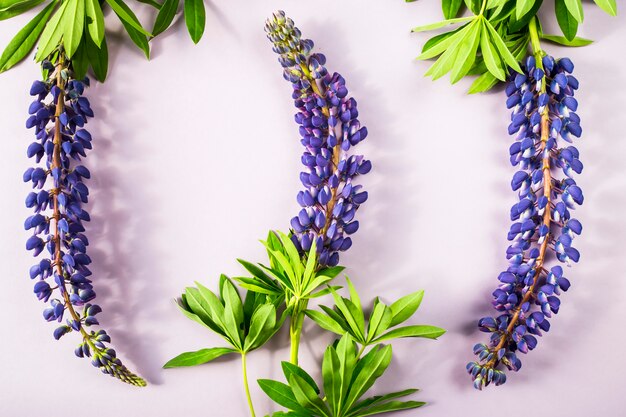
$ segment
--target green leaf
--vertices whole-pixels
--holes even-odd
[[[353,284],[350,279],[346,277],[347,284],[349,289],[350,299],[357,308],[358,310],[362,310],[362,306],[360,298]]]
[[[341,366],[340,361],[335,349],[330,345],[325,351],[322,363],[322,374],[324,391],[331,409],[333,416],[339,415],[342,400],[341,383]]]
[[[468,26],[462,31],[450,38],[455,38],[454,42],[450,45],[431,67],[426,71],[425,76],[432,76],[433,80],[435,80],[443,76],[451,70],[456,60],[461,44],[462,44],[468,28],[472,28]],[[438,47],[438,46],[433,47],[430,52]],[[446,43],[444,40],[440,45]]]
[[[306,259],[306,263],[303,274],[303,282],[305,286],[308,286],[315,274],[315,269],[317,265],[317,257],[316,240],[313,240],[311,247],[307,255]],[[317,287],[316,285],[313,289]],[[313,290],[311,289],[309,292]]]
[[[289,258],[289,262],[294,273],[297,278],[301,278],[304,274],[305,268],[302,263],[302,259],[298,250],[290,238],[285,234],[279,231],[279,235],[284,249]],[[303,283],[304,285],[307,283]]]
[[[391,328],[405,321],[415,313],[419,307],[423,299],[424,291],[420,290],[399,299],[390,306],[392,313],[392,319],[390,325]]]
[[[236,350],[229,348],[221,348],[211,348],[203,349],[193,352],[185,352],[168,361],[163,367],[165,369],[169,368],[195,366],[209,362],[226,354],[235,353]]]
[[[259,279],[255,278],[239,277],[234,277],[233,279],[238,282],[241,287],[254,292],[262,294],[273,295],[277,295],[282,293],[274,287],[268,285],[264,282]]]
[[[175,16],[178,9],[179,4],[179,0],[165,0],[162,5],[158,14],[157,15],[152,31],[152,35],[155,37],[166,30],[171,24]]]
[[[391,308],[382,303],[376,298],[374,302],[374,307],[370,315],[368,325],[367,343],[368,343],[391,326],[393,314]]]
[[[488,71],[477,78],[472,84],[468,92],[470,94],[474,94],[484,92],[490,89],[497,84],[498,80],[495,76]]]
[[[564,2],[568,10],[578,23],[582,23],[583,22],[584,16],[582,4],[581,0],[564,0]]]
[[[355,344],[350,336],[346,334],[339,341],[336,348],[337,355],[340,363],[340,373],[339,371],[341,390],[341,398],[343,398],[347,395],[355,368],[357,361],[355,348]]]
[[[461,0],[442,0],[442,8],[443,14],[446,19],[451,19],[457,16],[463,1]]]
[[[483,23],[481,39],[481,51],[483,58],[485,64],[490,73],[494,75],[498,79],[505,82],[506,76],[502,62],[495,47],[493,45],[490,40],[489,32],[484,23]]]
[[[63,2],[58,10],[54,13],[52,17],[48,22],[42,33],[35,59],[38,63],[49,56],[59,43],[63,34],[63,30],[62,19],[68,4],[68,2]]]
[[[97,46],[100,47],[103,39],[104,39],[104,18],[102,10],[100,4],[98,0],[85,0],[85,11],[87,18],[87,28],[89,33],[91,37],[94,41]]]
[[[151,37],[151,34],[145,30],[134,13],[126,4],[123,0],[105,0],[114,11],[120,19],[126,28],[126,24],[127,24],[143,35]]]
[[[426,59],[430,59],[442,54],[451,49],[461,41],[465,35],[468,25],[466,25],[459,28],[456,33],[442,40],[427,50],[421,53],[416,59],[422,60]]]
[[[243,348],[243,336],[244,338],[243,327],[244,320],[243,311],[243,305],[239,294],[230,280],[225,279],[221,287],[223,295],[224,305],[224,312],[223,321],[227,332],[231,337],[234,342],[236,342],[235,346],[239,348]]]
[[[594,0],[595,3],[603,10],[607,13],[612,16],[616,16],[617,14],[617,5],[616,0]]]
[[[74,75],[75,79],[83,79],[87,74],[89,67],[89,62],[87,54],[85,48],[86,43],[85,39],[89,35],[85,34],[83,39],[74,55],[74,57],[71,62]]]
[[[574,37],[574,39],[570,40],[562,36],[543,34],[541,37],[541,39],[565,46],[572,47],[580,47],[589,45],[593,43],[593,40],[583,38],[579,37]]]
[[[451,36],[455,33],[462,28],[456,29],[458,30],[443,33],[435,36],[431,38],[423,45],[421,53],[423,53],[422,54],[438,44],[444,40]]]
[[[407,389],[402,391],[394,392],[383,395],[378,395],[373,397],[367,398],[357,403],[352,407],[351,412],[357,414],[361,410],[390,400],[407,396],[415,393],[419,390],[415,389]]]
[[[50,15],[56,6],[56,3],[50,3],[19,31],[9,43],[0,57],[0,73],[8,70],[21,61],[30,53],[40,36]]]
[[[529,12],[528,12],[520,18],[516,18],[514,14],[510,16],[510,20],[507,24],[507,33],[512,34],[522,30],[526,30],[530,22],[536,15],[544,0],[535,0]],[[489,21],[494,25],[503,18],[506,17],[507,9],[505,2],[505,7],[502,8],[502,12],[500,16],[495,16],[495,18],[490,18]],[[508,12],[512,12],[512,8]]]
[[[572,40],[575,38],[578,28],[578,22],[570,12],[566,6],[564,0],[555,0],[555,12],[558,24],[567,40]]]
[[[289,384],[298,403],[307,409],[314,411],[316,416],[323,417],[330,417],[330,412],[326,405],[311,386],[302,378],[296,374],[291,374],[289,378]]]
[[[366,409],[353,416],[356,417],[361,417],[373,415],[395,411],[411,409],[417,408],[422,406],[426,404],[425,402],[409,401],[404,402],[402,401],[390,401]]]
[[[0,20],[6,20],[24,13],[29,10],[37,6],[47,0],[8,0],[0,3]]]
[[[308,297],[310,293],[311,293],[318,288],[328,282],[332,280],[332,278],[322,275],[320,275],[314,278],[301,292],[301,296],[304,297]]]
[[[320,394],[320,390],[318,386],[315,382],[313,378],[300,367],[289,362],[284,361],[280,363],[286,379],[289,380],[292,375],[297,375],[301,378],[314,390],[316,394]]]
[[[294,411],[306,413],[307,416],[311,414],[303,407],[299,404],[295,397],[291,388],[286,384],[276,381],[265,379],[259,379],[258,383],[261,389],[277,404]]]
[[[351,301],[342,297],[336,292],[332,291],[333,299],[334,297],[335,304],[354,333],[360,341],[364,341],[364,318],[362,310],[358,309]]]
[[[280,288],[273,279],[266,274],[262,269],[255,265],[242,259],[237,259],[238,262],[249,272],[256,278],[261,281],[265,284],[265,286],[274,288],[280,291]]]
[[[130,23],[118,14],[121,22],[133,43],[141,50],[143,51],[146,58],[150,59],[150,48],[147,36],[145,30],[140,31],[136,29],[137,25],[141,26],[135,16],[134,24]],[[126,11],[128,14],[133,12],[123,3],[119,3],[118,5],[121,9]],[[109,1],[119,1],[117,0],[106,0]]]
[[[516,58],[512,54],[500,36],[495,29],[488,20],[484,20],[485,24],[490,34],[491,39],[494,45],[499,52],[501,57],[505,63],[517,72],[522,73],[522,71]]]
[[[64,28],[63,33],[63,39],[66,55],[67,53],[68,58],[72,58],[80,43],[83,34],[83,30],[85,22],[85,4],[84,0],[65,0],[68,4],[63,19],[63,24]]]
[[[345,334],[345,330],[334,320],[330,317],[320,312],[313,310],[306,310],[304,313],[322,328],[328,331],[341,335]]]
[[[390,345],[378,345],[369,352],[358,362],[353,375],[349,391],[346,398],[345,407],[350,408],[374,383],[384,372],[390,363],[392,355],[392,350]]]
[[[477,51],[481,36],[481,26],[479,22],[474,22],[472,27],[461,44],[459,48],[460,49],[456,57],[456,61],[453,66],[451,72],[451,80],[453,84],[457,82],[466,75],[471,68],[475,61]]]
[[[329,294],[332,290],[337,291],[341,289],[343,287],[339,286],[329,286],[317,292],[308,295],[308,298],[316,298]]]
[[[521,17],[522,17],[528,12],[530,11],[535,2],[534,0],[516,0],[516,17],[518,21]]]
[[[257,308],[253,314],[251,319],[249,331],[245,338],[244,349],[246,352],[257,348],[266,342],[273,333],[276,323],[276,308],[271,304],[264,304]]]
[[[412,29],[411,32],[420,32],[433,30],[441,28],[449,25],[454,24],[471,21],[476,18],[473,16],[469,16],[467,17],[449,19],[438,22],[420,26],[418,26]]]
[[[85,44],[86,53],[95,76],[98,81],[104,82],[107,76],[108,68],[108,49],[106,40],[104,37],[99,49],[90,36],[86,36],[86,46]]]
[[[479,13],[482,2],[482,0],[464,0],[465,3],[468,8],[476,15],[480,14]]]
[[[184,0],[184,12],[185,22],[192,40],[196,45],[200,40],[205,30],[206,14],[203,0]]]
[[[391,339],[409,337],[417,337],[435,339],[447,332],[445,330],[435,326],[425,325],[413,325],[411,326],[401,327],[390,331],[374,340],[374,342],[380,342]]]

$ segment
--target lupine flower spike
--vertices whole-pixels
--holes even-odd
[[[300,179],[305,188],[297,194],[297,201],[302,208],[297,215],[291,219],[292,241],[303,257],[314,246],[317,251],[317,268],[337,266],[339,262],[339,252],[348,250],[352,245],[351,235],[359,229],[359,223],[354,219],[358,208],[368,199],[368,193],[353,181],[359,176],[367,174],[371,169],[371,162],[358,155],[351,154],[350,149],[368,136],[367,128],[359,123],[357,104],[354,98],[349,97],[345,79],[338,73],[331,74],[325,67],[326,59],[324,55],[312,52],[314,45],[312,40],[302,38],[300,31],[282,10],[266,21],[265,30],[282,67],[284,78],[292,84],[294,104],[298,110],[294,118],[298,125],[302,143],[305,148],[301,160],[306,170],[300,173]],[[308,300],[297,299],[291,306],[291,362],[297,363],[299,340]]]
[[[82,206],[88,202],[89,191],[85,183],[90,177],[90,171],[80,162],[91,148],[92,137],[84,127],[88,119],[94,115],[87,98],[83,96],[84,89],[89,86],[89,78],[79,80],[74,78],[72,65],[61,46],[42,64],[47,80],[34,82],[29,93],[36,98],[30,106],[26,126],[35,130],[36,140],[28,146],[27,155],[40,163],[43,159],[44,165],[28,168],[23,176],[23,180],[32,184],[33,190],[26,198],[26,206],[35,212],[25,220],[25,229],[34,232],[26,243],[27,250],[32,250],[35,257],[45,253],[30,270],[30,277],[34,282],[34,291],[37,297],[48,305],[43,314],[45,321],[61,323],[52,334],[56,340],[69,333],[79,333],[81,341],[74,351],[77,357],[90,357],[92,364],[103,372],[132,385],[145,386],[146,382],[126,368],[117,356],[115,350],[107,346],[111,339],[104,329],[93,330],[98,324],[97,314],[101,312],[101,308],[93,303],[96,296],[92,284],[89,266],[91,260],[87,253],[88,242],[83,224],[91,219]]]
[[[279,10],[266,23],[265,30],[284,70],[284,78],[292,83],[294,103],[298,110],[294,119],[300,127],[301,142],[305,148],[301,159],[306,170],[299,175],[305,189],[298,193],[297,200],[302,209],[291,221],[294,243],[302,253],[307,253],[315,239],[319,256],[319,264],[325,266],[336,266],[339,261],[339,252],[348,250],[352,244],[350,236],[358,230],[359,224],[354,218],[359,206],[367,200],[368,195],[361,186],[354,183],[355,178],[368,173],[373,165],[362,156],[350,154],[350,149],[366,138],[368,134],[367,128],[361,125],[358,119],[358,112],[356,100],[349,96],[344,78],[338,73],[331,74],[325,67],[326,57],[319,53],[312,53],[313,41],[301,38],[301,33],[292,20]]]
[[[579,261],[579,253],[573,246],[573,238],[582,232],[582,224],[572,216],[572,210],[583,203],[583,194],[573,177],[581,173],[583,168],[577,148],[571,145],[572,140],[581,136],[580,118],[575,112],[579,104],[573,96],[579,85],[572,73],[574,66],[568,57],[556,60],[550,56],[537,53],[524,61],[522,73],[513,73],[507,86],[507,107],[513,109],[509,131],[515,140],[510,149],[510,159],[512,164],[521,168],[513,177],[511,187],[518,193],[519,201],[511,209],[512,224],[507,239],[512,242],[507,250],[508,268],[498,276],[500,284],[493,294],[493,306],[500,314],[496,317],[484,317],[479,322],[479,329],[491,335],[488,343],[477,344],[473,349],[479,361],[468,363],[467,368],[473,379],[475,388],[479,389],[491,383],[499,386],[507,380],[500,365],[517,372],[521,366],[519,354],[525,354],[536,347],[539,337],[550,330],[550,318],[560,310],[560,292],[569,290],[570,282],[565,276],[562,266],[551,262],[553,256],[557,262],[569,265]]]

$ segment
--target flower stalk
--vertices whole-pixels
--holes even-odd
[[[90,178],[89,170],[85,166],[72,163],[86,156],[86,150],[91,149],[91,136],[84,126],[93,114],[88,100],[82,94],[89,82],[88,78],[80,81],[73,78],[73,64],[60,45],[43,64],[46,81],[36,81],[31,88],[31,95],[38,97],[29,108],[30,116],[26,123],[28,128],[35,128],[37,140],[28,147],[27,155],[39,161],[45,157],[46,169],[40,167],[30,168],[24,173],[24,181],[30,182],[38,192],[31,192],[26,199],[26,205],[36,213],[25,220],[25,230],[33,230],[33,234],[26,243],[27,250],[33,250],[36,257],[46,249],[49,255],[30,268],[30,278],[36,280],[34,291],[38,298],[51,304],[44,311],[44,319],[61,323],[67,311],[66,323],[54,331],[55,340],[73,331],[81,335],[82,341],[74,351],[78,357],[92,357],[92,364],[102,371],[132,385],[145,386],[147,382],[128,370],[117,357],[116,352],[104,344],[110,342],[110,336],[103,330],[95,331],[86,329],[99,324],[96,315],[102,311],[99,306],[91,303],[96,297],[90,278],[91,272],[87,266],[92,262],[87,253],[88,240],[84,233],[83,222],[90,220],[89,214],[81,207],[88,202],[89,191],[83,180]],[[52,286],[46,281],[52,277],[56,285]],[[50,190],[43,190],[48,183],[52,183]],[[51,95],[51,101],[45,101]],[[52,212],[45,216],[47,210]]]
[[[473,348],[480,361],[468,363],[467,368],[478,390],[489,384],[500,385],[506,381],[505,373],[499,368],[501,364],[510,370],[517,371],[522,366],[517,353],[526,353],[537,346],[537,337],[550,330],[549,320],[560,308],[560,291],[567,291],[570,285],[559,265],[547,270],[548,254],[553,253],[559,261],[569,264],[578,261],[579,253],[572,245],[573,238],[582,232],[582,224],[571,216],[570,210],[583,203],[582,192],[572,177],[584,168],[578,158],[578,151],[574,146],[559,147],[563,141],[570,142],[581,135],[580,120],[575,112],[579,104],[573,97],[579,83],[571,74],[574,65],[566,58],[557,61],[543,52],[538,44],[537,27],[535,23],[530,25],[531,43],[533,54],[525,60],[523,74],[513,74],[507,89],[507,106],[514,109],[509,131],[517,140],[510,148],[511,162],[522,167],[513,177],[512,188],[519,193],[520,201],[511,208],[511,219],[517,222],[511,227],[508,238],[513,242],[506,252],[511,264],[499,277],[501,284],[493,294],[493,306],[503,314],[495,318],[487,316],[479,321],[479,329],[492,334],[489,344],[478,344]],[[563,170],[564,178],[557,177],[556,168]]]

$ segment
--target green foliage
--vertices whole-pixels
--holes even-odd
[[[107,0],[103,2],[96,0],[0,0],[0,20],[12,18],[36,7],[42,3],[47,2],[46,6],[12,39],[5,49],[0,60],[0,72],[8,70],[24,59],[37,46],[35,61],[40,62],[47,58],[62,46],[65,54],[71,61],[78,79],[83,77],[91,67],[97,80],[104,81],[107,75],[108,59],[108,51],[106,43],[104,15],[102,7],[109,6],[120,19],[134,43],[149,57],[148,37],[152,35],[145,29],[130,7],[122,0]]]
[[[237,352],[243,354],[250,352],[262,346],[275,334],[282,325],[285,316],[277,318],[276,305],[265,295],[249,291],[243,302],[238,291],[230,279],[223,274],[220,278],[219,296],[199,283],[194,287],[188,287],[178,302],[181,311],[190,319],[208,328],[222,337],[232,347],[205,349],[194,352],[187,352],[177,356],[165,364],[165,368],[184,366],[191,366],[205,363],[226,354]]]
[[[485,92],[504,79],[511,70],[520,72],[519,62],[526,56],[534,20],[539,28],[538,38],[566,46],[583,46],[592,42],[576,36],[579,24],[583,22],[584,16],[581,0],[555,0],[555,14],[563,35],[543,35],[537,14],[544,0],[463,0],[471,15],[458,18],[461,11],[461,0],[442,0],[442,9],[445,20],[416,27],[411,31],[416,32],[440,29],[452,25],[458,26],[452,30],[434,36],[426,42],[418,59],[422,60],[435,59],[434,64],[425,72],[435,80],[449,73],[452,84],[469,75],[478,76],[470,88],[469,93]],[[597,5],[611,15],[616,15],[617,10],[616,0],[594,0]]]
[[[407,321],[418,310],[423,298],[423,290],[405,296],[388,306],[381,302],[377,297],[374,301],[369,316],[364,311],[359,297],[351,281],[347,279],[350,295],[348,299],[339,295],[335,290],[331,290],[336,305],[332,308],[323,305],[319,306],[322,311],[308,310],[304,313],[325,330],[341,335],[348,335],[364,348],[388,340],[407,337],[420,337],[434,339],[444,334],[445,330],[434,326],[424,325],[414,325],[401,327],[389,330]]]
[[[298,366],[283,362],[283,371],[287,384],[278,381],[263,379],[258,381],[261,388],[274,402],[290,410],[286,413],[282,412],[274,413],[273,417],[289,416],[300,417],[358,417],[374,415],[393,411],[417,408],[426,403],[413,401],[398,401],[398,399],[414,393],[418,390],[412,389],[366,398],[362,398],[366,393],[383,374],[391,362],[392,354],[391,346],[380,345],[374,346],[363,358],[357,352],[354,342],[349,335],[344,335],[335,346],[331,345],[325,351],[322,364],[323,392],[308,373]]]
[[[298,302],[327,294],[330,290],[325,286],[345,269],[341,267],[318,268],[315,242],[306,256],[302,257],[289,237],[282,232],[270,232],[266,241],[262,242],[267,250],[269,261],[269,266],[261,264],[255,264],[239,259],[239,262],[253,277],[235,277],[234,280],[238,282],[241,287],[266,295],[274,299],[280,299],[285,301],[288,311],[292,310]]]

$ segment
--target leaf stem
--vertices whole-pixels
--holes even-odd
[[[247,372],[247,368],[246,353],[242,351],[241,355],[242,359],[242,366],[243,382],[247,400],[250,411],[251,417],[256,417],[253,404],[250,393]]]
[[[308,299],[300,299],[294,302],[293,312],[291,316],[290,327],[290,362],[296,366],[298,363],[299,348],[303,324],[305,315],[304,312],[308,305]]]
[[[532,50],[537,62],[537,64],[540,68],[542,65],[541,60],[542,56],[543,58],[544,52],[541,47],[539,33],[538,23],[538,19],[539,18],[535,17],[530,21],[529,26],[530,41]]]

